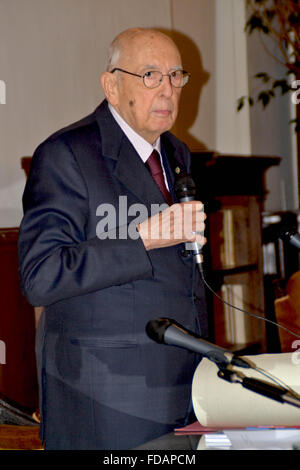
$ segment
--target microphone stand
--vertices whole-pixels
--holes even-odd
[[[220,367],[217,376],[231,383],[239,383],[245,388],[259,394],[282,403],[287,403],[293,406],[300,408],[300,397],[298,397],[287,389],[283,387],[271,384],[262,380],[251,378],[246,376],[242,373],[233,369],[228,367]]]

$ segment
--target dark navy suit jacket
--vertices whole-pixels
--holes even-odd
[[[77,123],[56,133],[40,145],[35,152],[23,198],[24,216],[20,229],[19,242],[20,275],[23,292],[33,306],[46,306],[38,328],[37,357],[40,375],[42,430],[47,449],[130,449],[186,423],[191,406],[191,385],[193,374],[199,360],[193,353],[179,348],[157,344],[146,337],[145,328],[148,321],[161,316],[173,318],[191,330],[206,334],[206,313],[203,288],[190,256],[186,256],[183,245],[146,251],[140,237],[126,238],[126,227],[139,215],[133,211],[127,220],[119,211],[120,195],[131,210],[143,203],[151,216],[151,204],[163,204],[164,200],[158,188],[133,147],[112,116],[105,100],[91,115]],[[174,183],[175,168],[189,171],[190,157],[187,147],[168,132],[161,136],[171,189]],[[115,209],[115,215],[108,217],[103,204]],[[105,238],[100,233],[103,227],[111,233]]]

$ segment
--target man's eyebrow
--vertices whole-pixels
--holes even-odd
[[[160,71],[160,67],[159,67],[156,65],[154,65],[148,64],[144,66],[142,70],[156,70]],[[172,67],[168,70],[171,71],[177,70],[181,70],[183,69],[182,65],[179,65]]]
[[[143,66],[142,70],[160,70],[160,68],[156,65],[146,64],[148,65]]]
[[[171,68],[170,71],[175,70],[183,70],[183,66],[181,64],[177,66]]]

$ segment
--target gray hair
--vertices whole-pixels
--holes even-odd
[[[114,40],[113,42],[110,46],[108,52],[108,56],[107,71],[109,71],[116,65],[120,58],[121,54],[121,48],[119,43],[116,44]]]

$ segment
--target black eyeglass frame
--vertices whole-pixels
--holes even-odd
[[[120,68],[114,68],[114,69],[110,71],[110,73],[114,73],[115,71],[119,71],[134,76],[138,77],[143,79],[143,84],[144,82],[145,87],[151,89],[156,88],[160,85],[162,81],[164,76],[168,76],[171,84],[173,86],[176,88],[181,88],[186,85],[191,75],[192,74],[182,69],[178,69],[168,73],[169,74],[163,74],[158,70],[150,70],[148,71],[143,75],[138,74],[130,72]],[[152,87],[147,86],[145,83],[145,78],[147,73],[149,73],[150,72],[157,72],[161,74],[161,78],[156,86]],[[177,86],[172,83],[172,79],[171,74],[174,72],[178,72],[176,71],[181,71],[183,75],[183,83],[181,86]],[[184,79],[186,79],[185,83]]]

